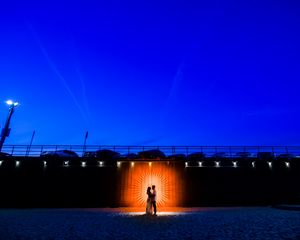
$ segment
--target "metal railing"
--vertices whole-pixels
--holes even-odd
[[[188,155],[192,153],[203,153],[206,157],[210,157],[217,153],[224,153],[228,157],[234,158],[240,153],[246,152],[251,154],[251,156],[256,156],[260,152],[268,152],[273,154],[273,156],[277,156],[281,154],[291,154],[295,156],[300,156],[300,146],[123,146],[101,145],[100,146],[94,145],[82,146],[84,145],[31,145],[33,146],[25,145],[4,145],[2,151],[3,152],[10,154],[13,156],[22,156],[39,157],[43,152],[48,151],[70,150],[76,152],[79,156],[83,156],[84,152],[94,152],[100,150],[106,149],[115,151],[121,154],[128,154],[133,153],[137,154],[139,152],[149,150],[158,149],[165,153],[166,156],[177,154],[181,154]]]

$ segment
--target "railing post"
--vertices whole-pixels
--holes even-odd
[[[13,157],[14,150],[14,146],[15,148],[14,144],[12,148],[12,152],[11,154]]]
[[[26,153],[25,152],[25,157],[28,157],[29,153],[29,146],[27,146]]]

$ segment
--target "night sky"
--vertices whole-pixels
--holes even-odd
[[[89,133],[87,144],[110,145],[300,145],[300,139],[300,5],[299,1],[254,1],[151,1],[72,1],[45,1],[1,1],[0,14],[0,122],[2,128],[9,108],[4,104],[7,99],[18,100],[20,104],[12,119],[12,132],[5,144],[28,144],[34,129],[37,133],[33,144],[82,144],[87,129]]]

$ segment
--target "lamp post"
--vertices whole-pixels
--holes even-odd
[[[9,126],[10,122],[12,116],[14,112],[15,107],[16,107],[20,104],[17,102],[15,102],[11,100],[9,100],[5,103],[9,106],[9,110],[7,118],[3,129],[2,129],[0,141],[0,153],[1,151],[6,138],[7,137],[9,136],[11,128],[10,130]]]

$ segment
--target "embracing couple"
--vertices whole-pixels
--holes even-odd
[[[147,193],[148,199],[147,197],[146,210],[146,214],[148,215],[152,215],[152,207],[153,205],[154,213],[153,215],[156,216],[156,194],[155,185],[153,185],[152,188],[152,193],[151,191],[151,187],[148,187],[147,190],[146,195]]]

